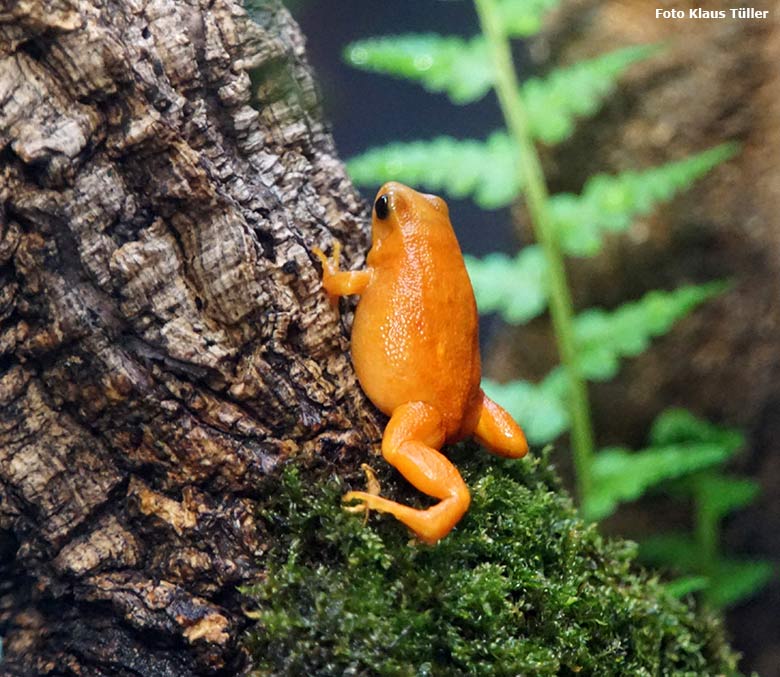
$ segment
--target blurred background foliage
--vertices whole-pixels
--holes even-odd
[[[527,214],[515,205],[524,180],[516,165],[517,149],[503,128],[500,112],[489,92],[492,84],[490,57],[483,37],[475,34],[475,17],[469,2],[340,3],[336,12],[303,0],[290,4],[309,38],[309,54],[320,77],[327,117],[333,122],[335,139],[355,181],[371,196],[380,183],[391,178],[445,195],[469,263],[481,311],[493,313],[483,320],[483,345],[490,346],[505,324],[523,324],[546,310],[546,257],[529,239]],[[693,516],[689,533],[661,529],[643,541],[641,552],[649,563],[670,566],[684,576],[672,583],[680,594],[701,591],[712,605],[730,606],[758,591],[773,571],[767,562],[734,559],[721,553],[720,531],[723,520],[759,497],[757,482],[724,474],[721,466],[746,445],[743,435],[677,409],[647,413],[656,417],[643,450],[633,452],[625,446],[605,446],[588,465],[593,487],[582,506],[593,520],[608,516],[621,502],[635,500],[664,479],[663,491]],[[739,152],[735,143],[710,144],[682,155],[673,148],[660,162],[619,171],[600,171],[550,198],[549,209],[560,249],[569,256],[588,257],[598,254],[606,238],[625,230]],[[515,42],[515,62],[524,78],[519,94],[528,116],[528,131],[541,145],[546,161],[568,162],[547,150],[573,136],[577,119],[596,115],[611,97],[620,98],[620,75],[658,51],[653,45],[630,45],[556,67],[532,65],[527,43]],[[583,377],[606,381],[617,374],[621,361],[646,351],[651,338],[663,335],[679,320],[708,299],[727,291],[723,283],[695,277],[678,279],[676,289],[646,292],[639,298],[623,295],[623,304],[608,311],[596,308],[580,313],[573,322]],[[506,382],[489,382],[490,393],[517,415],[536,442],[554,440],[570,426],[566,379],[554,368],[543,380],[507,380],[494,365],[493,374]],[[501,3],[510,35],[527,38],[541,26],[538,17],[555,2]],[[345,60],[358,70],[348,71],[337,62],[342,50]],[[712,140],[731,140],[722,129]],[[523,12],[513,15],[510,8],[522,6]]]

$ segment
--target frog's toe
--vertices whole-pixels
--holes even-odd
[[[345,494],[342,498],[342,503],[359,502],[355,505],[349,506],[342,506],[345,510],[356,513],[363,512],[367,513],[372,510],[382,512],[395,514],[398,508],[402,509],[405,507],[395,502],[372,493],[373,488],[369,485],[369,492],[359,491],[351,491]]]
[[[351,491],[342,496],[342,506],[345,511],[353,513],[359,513],[366,512],[370,509],[369,500],[372,496],[372,494],[360,491]],[[357,502],[355,505],[345,505],[348,503],[352,503]]]

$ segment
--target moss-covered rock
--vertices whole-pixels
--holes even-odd
[[[544,459],[505,462],[460,449],[456,461],[473,492],[471,510],[451,534],[434,548],[411,543],[404,527],[391,518],[372,516],[368,524],[341,509],[339,499],[346,488],[335,478],[315,487],[306,485],[294,469],[287,472],[265,515],[278,547],[270,555],[267,581],[247,591],[257,601],[256,624],[247,640],[262,675],[696,675],[736,675],[736,657],[724,641],[720,622],[713,616],[671,596],[659,582],[634,564],[635,547],[629,543],[603,539],[594,525],[584,525]]]

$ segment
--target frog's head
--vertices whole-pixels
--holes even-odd
[[[397,182],[388,182],[381,187],[375,198],[372,216],[372,236],[374,248],[378,248],[396,233],[402,239],[423,235],[433,226],[443,221],[449,226],[449,212],[445,201],[439,197],[418,192],[409,187]]]

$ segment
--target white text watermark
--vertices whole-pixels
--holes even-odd
[[[655,19],[725,19],[729,18],[734,19],[767,19],[770,10],[761,10],[750,7],[733,8],[725,10],[711,10],[705,9],[700,8],[676,9],[666,9],[656,8],[655,13]]]

